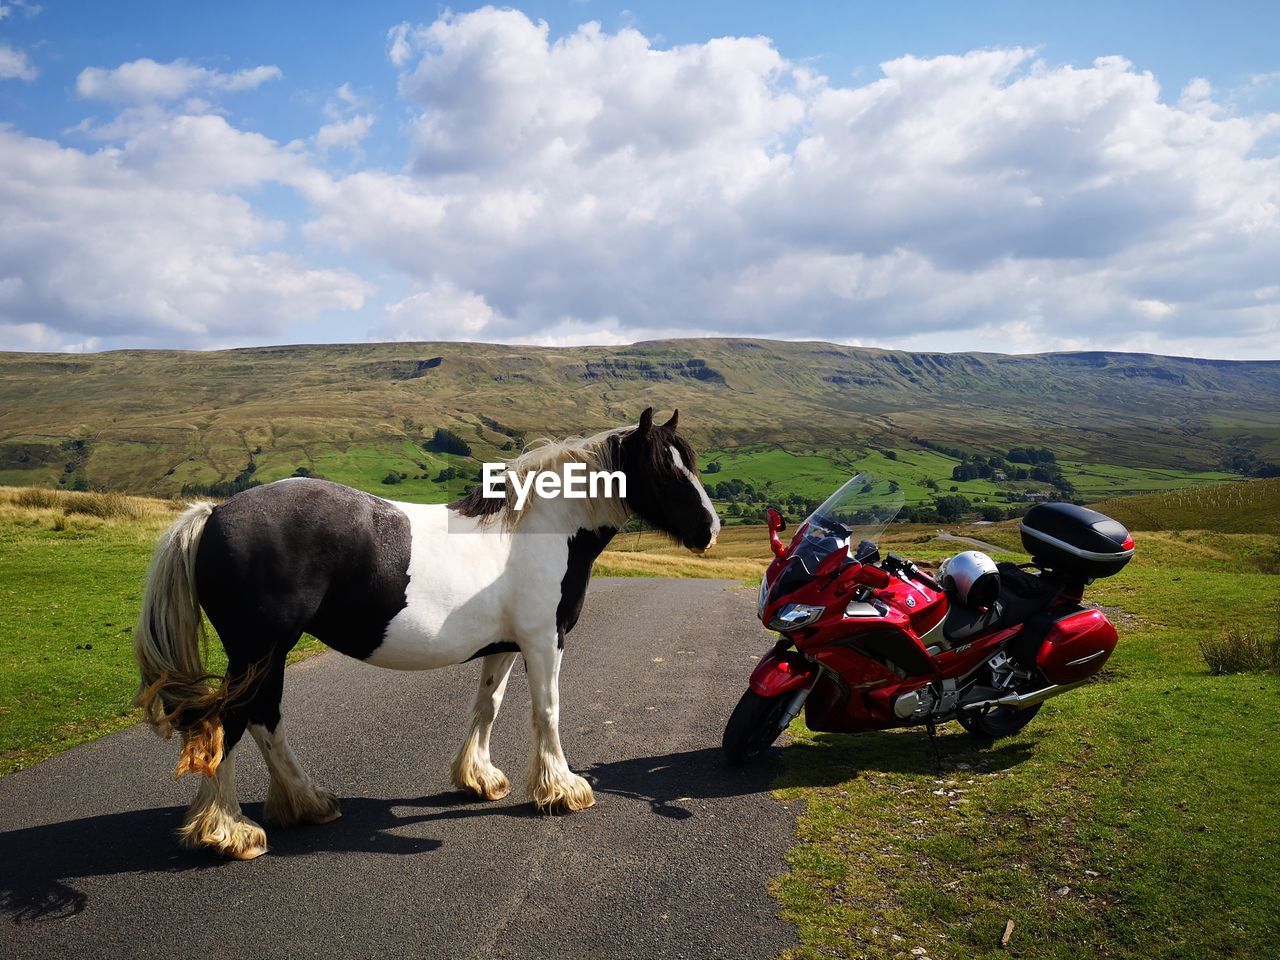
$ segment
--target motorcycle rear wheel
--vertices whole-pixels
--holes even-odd
[[[770,698],[761,696],[748,688],[742,696],[730,717],[723,734],[722,748],[729,761],[735,765],[743,765],[757,760],[778,738],[784,730],[788,706],[793,695],[789,693]]]
[[[1016,710],[1005,707],[999,707],[986,712],[972,712],[959,714],[956,718],[963,728],[974,736],[993,740],[1014,735],[1023,729],[1033,719],[1040,709],[1041,703],[1024,709]]]

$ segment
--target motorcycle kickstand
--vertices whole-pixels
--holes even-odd
[[[943,761],[936,731],[936,725],[931,719],[926,722],[926,728],[929,740],[935,767],[935,771],[940,777],[943,772]]]

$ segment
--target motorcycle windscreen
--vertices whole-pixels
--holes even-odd
[[[878,478],[868,473],[859,473],[846,482],[808,517],[806,536],[814,535],[818,537],[834,536],[853,546],[864,540],[877,544],[884,531],[900,512],[904,503],[904,495],[896,482]]]

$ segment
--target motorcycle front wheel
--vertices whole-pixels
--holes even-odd
[[[788,707],[795,693],[789,693],[770,698],[761,696],[748,688],[742,696],[730,717],[723,734],[722,747],[726,756],[733,765],[742,765],[757,760],[779,737],[787,725]]]

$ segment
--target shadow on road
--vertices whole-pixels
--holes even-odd
[[[79,879],[135,873],[170,873],[239,867],[206,852],[186,851],[178,846],[174,833],[181,821],[183,808],[169,807],[98,816],[0,833],[0,911],[15,923],[62,919],[82,913],[89,904],[89,896],[74,884]],[[428,853],[442,847],[439,839],[413,834],[413,828],[430,823],[490,816],[524,818],[538,816],[531,803],[491,804],[456,790],[434,795],[408,798],[343,798],[341,819],[327,825],[280,828],[267,823],[271,858],[331,852],[401,855]],[[698,795],[721,796],[765,790],[770,773],[764,773],[761,785],[744,781],[738,788],[727,783]],[[683,794],[674,789],[678,778],[691,775],[683,764],[678,773],[659,777],[656,796],[674,798]],[[639,776],[655,761],[647,760],[605,765],[601,768],[630,768],[630,772],[613,778],[618,784]],[[260,804],[244,804],[245,814],[262,823]],[[653,799],[656,812],[663,808],[663,801]],[[620,789],[619,794],[640,796]]]
[[[782,769],[782,763],[776,751],[756,764],[744,767],[730,767],[719,748],[706,748],[658,756],[640,757],[593,765],[582,772],[596,791],[647,802],[655,814],[673,819],[684,819],[696,815],[681,802],[751,795],[767,792]]]
[[[647,803],[653,815],[676,819],[694,817],[698,801],[751,796],[778,786],[828,786],[842,783],[866,771],[932,773],[933,759],[923,734],[882,732],[853,735],[821,735],[808,743],[795,743],[774,751],[749,767],[729,767],[718,749],[708,748],[596,764],[582,771],[597,792]],[[135,873],[171,873],[240,867],[206,853],[181,850],[174,837],[183,808],[169,807],[99,816],[0,833],[0,911],[15,923],[66,918],[82,913],[90,897],[74,885],[79,879]],[[488,816],[526,818],[537,816],[531,804],[490,804],[456,791],[411,798],[345,798],[342,819],[320,827],[268,828],[272,858],[335,852],[412,855],[440,849],[440,839],[414,834],[426,824]],[[945,768],[967,760],[973,770],[1003,769],[1024,761],[1035,747],[1023,740],[993,746],[958,736],[942,737]],[[245,814],[261,822],[260,804],[245,804]]]
[[[181,821],[183,808],[169,807],[99,816],[0,833],[0,911],[16,923],[65,918],[81,913],[88,905],[88,896],[72,884],[77,879],[133,873],[169,873],[237,867],[206,852],[187,851],[178,846],[174,833]],[[462,794],[454,793],[432,798],[394,799],[350,798],[343,801],[343,818],[331,824],[317,827],[268,828],[271,856],[286,856],[331,851],[410,855],[436,850],[442,843],[434,838],[398,834],[391,831],[425,821],[499,810],[471,811],[451,809],[446,812],[415,815],[403,809],[456,807],[469,801]],[[245,804],[246,814],[262,823],[260,804]]]
[[[744,767],[730,767],[719,749],[711,748],[597,764],[582,772],[596,791],[646,801],[657,815],[681,820],[696,815],[682,803],[762,793],[776,787],[821,787],[841,784],[864,772],[891,772],[936,775],[939,771],[924,731],[907,730],[843,734],[820,734],[812,742],[798,742],[770,750],[758,763]],[[965,735],[939,736],[943,773],[954,772],[962,762],[969,769],[988,771],[1004,769],[1021,763],[1034,752],[1034,743],[1014,741],[994,745]]]

